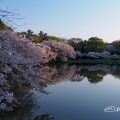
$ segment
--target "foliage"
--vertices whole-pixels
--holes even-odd
[[[13,31],[13,29],[12,28],[7,26],[1,19],[0,22],[0,30],[8,30],[6,29]]]
[[[48,38],[47,33],[45,33],[42,31],[40,31],[38,35],[39,35],[42,40],[42,41],[47,40],[48,40]]]
[[[40,35],[34,34],[34,39],[36,43],[40,43],[44,41],[50,40],[51,41],[60,41],[60,38],[55,36],[47,35]]]
[[[32,40],[33,36],[33,31],[29,29],[28,30],[26,34],[26,38],[30,40]]]
[[[107,44],[106,47],[106,51],[110,52],[112,55],[115,54],[117,54],[117,47],[116,49],[115,45],[111,44]]]
[[[1,19],[0,22],[0,30],[2,30],[6,28],[6,26],[2,21]]]
[[[115,47],[117,49],[116,52],[116,53],[120,55],[120,40],[117,40],[112,43]]]
[[[92,37],[87,40],[89,41],[84,41],[85,43],[84,44],[85,52],[101,52],[105,50],[105,44],[103,40],[97,37]]]
[[[26,38],[33,42],[37,43],[41,43],[41,42],[49,40],[54,41],[60,41],[61,39],[60,38],[55,36],[47,35],[47,33],[45,33],[42,31],[39,32],[39,34],[35,34],[32,30],[28,29],[27,32],[22,32],[17,34],[20,35],[24,38]]]
[[[60,41],[60,38],[55,36],[47,35],[49,36],[47,36],[49,40],[56,41]]]
[[[37,43],[41,43],[43,41],[41,37],[39,35],[35,34],[34,35],[34,42]]]
[[[68,44],[70,44],[76,51],[80,51],[83,52],[83,40],[78,38],[72,38],[68,40]]]
[[[49,46],[54,53],[56,53],[57,58],[59,58],[63,60],[63,61],[67,61],[69,59],[67,58],[75,59],[76,57],[76,53],[73,48],[73,47],[67,44],[61,43],[63,42],[49,41],[45,41],[40,44],[44,45]]]

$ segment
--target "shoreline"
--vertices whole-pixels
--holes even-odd
[[[94,65],[98,64],[105,65],[120,65],[120,59],[74,59],[76,60],[73,59],[69,59],[69,60],[65,62],[66,61],[58,60],[54,61],[50,61],[47,65],[53,66],[57,65],[55,66],[59,66],[63,64],[74,65]]]

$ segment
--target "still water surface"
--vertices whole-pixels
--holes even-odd
[[[109,106],[120,107],[120,67],[118,66],[103,66],[99,65],[91,66],[69,66],[65,65],[58,67],[54,67],[55,70],[48,71],[48,79],[44,84],[44,92],[41,93],[40,91],[36,90],[31,90],[32,92],[32,100],[35,104],[32,105],[27,107],[23,110],[15,111],[16,112],[9,113],[0,117],[0,120],[120,120],[120,112],[118,108],[118,111],[109,112],[105,112],[104,109]]]

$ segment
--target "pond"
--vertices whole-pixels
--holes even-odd
[[[43,67],[41,71],[44,71],[46,78],[45,80],[43,79],[40,80],[40,83],[43,87],[42,91],[41,91],[34,89],[31,90],[31,100],[34,104],[29,105],[27,106],[23,109],[12,112],[0,114],[0,120],[119,120],[120,118],[120,67],[118,66],[101,65],[87,66],[74,66],[62,65],[64,66],[55,67],[45,66],[45,70]]]

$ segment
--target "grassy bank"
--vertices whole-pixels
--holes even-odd
[[[114,59],[116,58],[111,58],[107,59],[74,59],[76,60],[70,59],[66,62],[63,61],[59,59],[58,60],[49,62],[48,65],[55,66],[53,65],[60,66],[66,63],[66,64],[71,65],[92,65],[99,64],[114,65],[120,65],[120,58]]]
[[[114,65],[120,65],[120,60],[114,59],[115,60],[109,59],[81,59],[77,60],[69,60],[67,63],[71,65],[73,64],[80,65],[88,65],[101,64]]]

